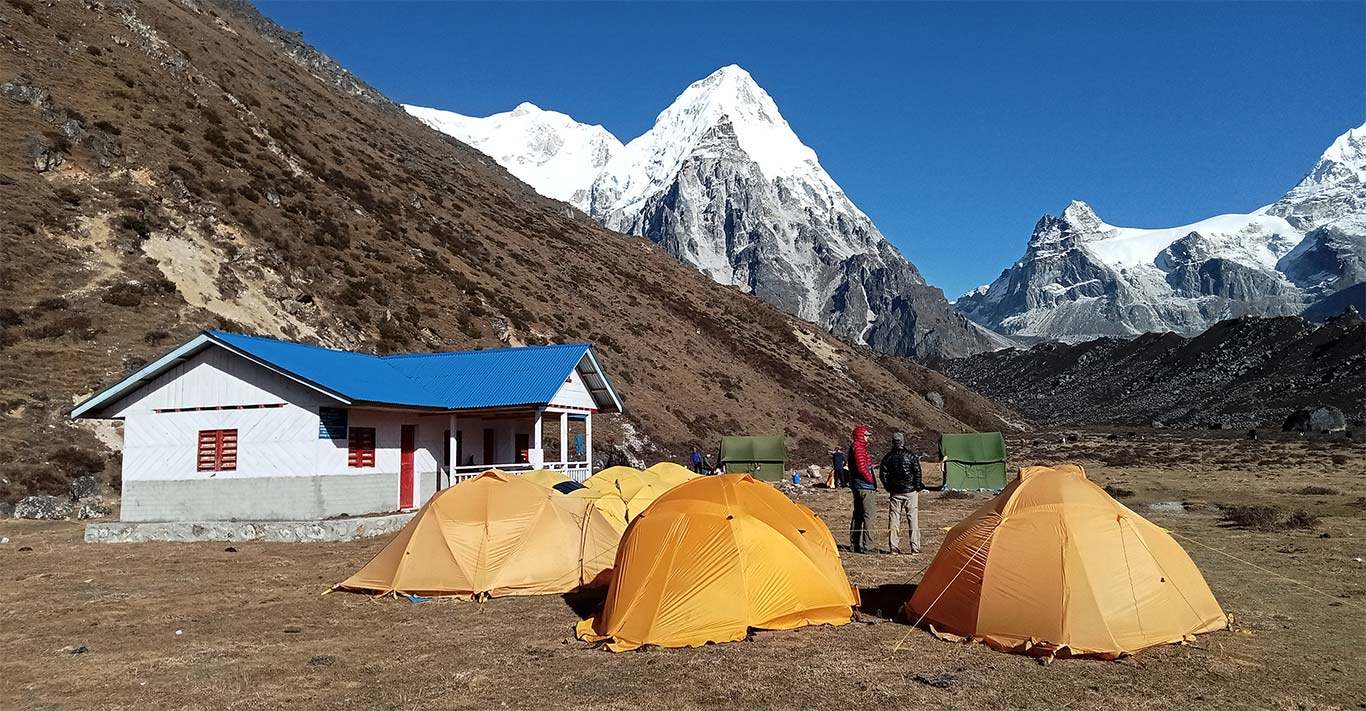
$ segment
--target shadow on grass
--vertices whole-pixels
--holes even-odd
[[[917,588],[916,584],[885,584],[874,587],[861,587],[859,591],[861,603],[858,609],[861,614],[874,616],[888,620],[897,620],[902,606],[909,601]]]
[[[608,588],[603,586],[581,588],[577,590],[565,593],[561,597],[570,609],[581,619],[587,619],[600,610],[605,602]]]

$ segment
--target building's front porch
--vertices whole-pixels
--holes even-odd
[[[561,472],[574,481],[582,481],[592,474],[592,410],[553,405],[534,408],[452,412],[427,418],[445,418],[444,450],[439,460],[438,488],[447,488],[489,469],[517,472],[545,469]]]

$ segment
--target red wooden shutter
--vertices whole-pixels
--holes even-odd
[[[202,430],[198,432],[197,455],[197,472],[232,471],[236,469],[237,457],[237,429],[228,429],[226,430]]]
[[[219,430],[219,445],[217,471],[235,471],[237,461],[237,430],[233,429]]]
[[[352,468],[375,467],[375,428],[350,427],[348,431],[349,448],[348,455],[348,466]]]
[[[214,430],[201,430],[198,437],[197,472],[210,472],[215,471],[217,456],[218,432]]]

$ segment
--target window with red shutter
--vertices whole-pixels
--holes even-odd
[[[349,447],[348,458],[348,466],[354,468],[375,467],[375,428],[349,427],[348,432]]]
[[[237,429],[220,429],[218,430],[201,430],[198,434],[197,461],[197,471],[203,472],[232,471],[236,469],[237,455]]]

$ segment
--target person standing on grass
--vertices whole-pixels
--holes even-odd
[[[892,447],[881,460],[880,471],[883,485],[890,496],[889,506],[890,550],[891,554],[900,554],[899,532],[905,524],[909,526],[910,551],[913,555],[921,551],[920,529],[918,523],[918,494],[924,489],[921,469],[917,453],[905,446],[905,435],[898,431],[893,436]]]
[[[873,553],[872,530],[875,524],[876,514],[876,504],[875,500],[876,484],[872,461],[868,449],[872,434],[867,426],[861,425],[854,429],[848,457],[849,472],[848,477],[853,496],[853,509],[850,527],[850,540],[853,553]]]

